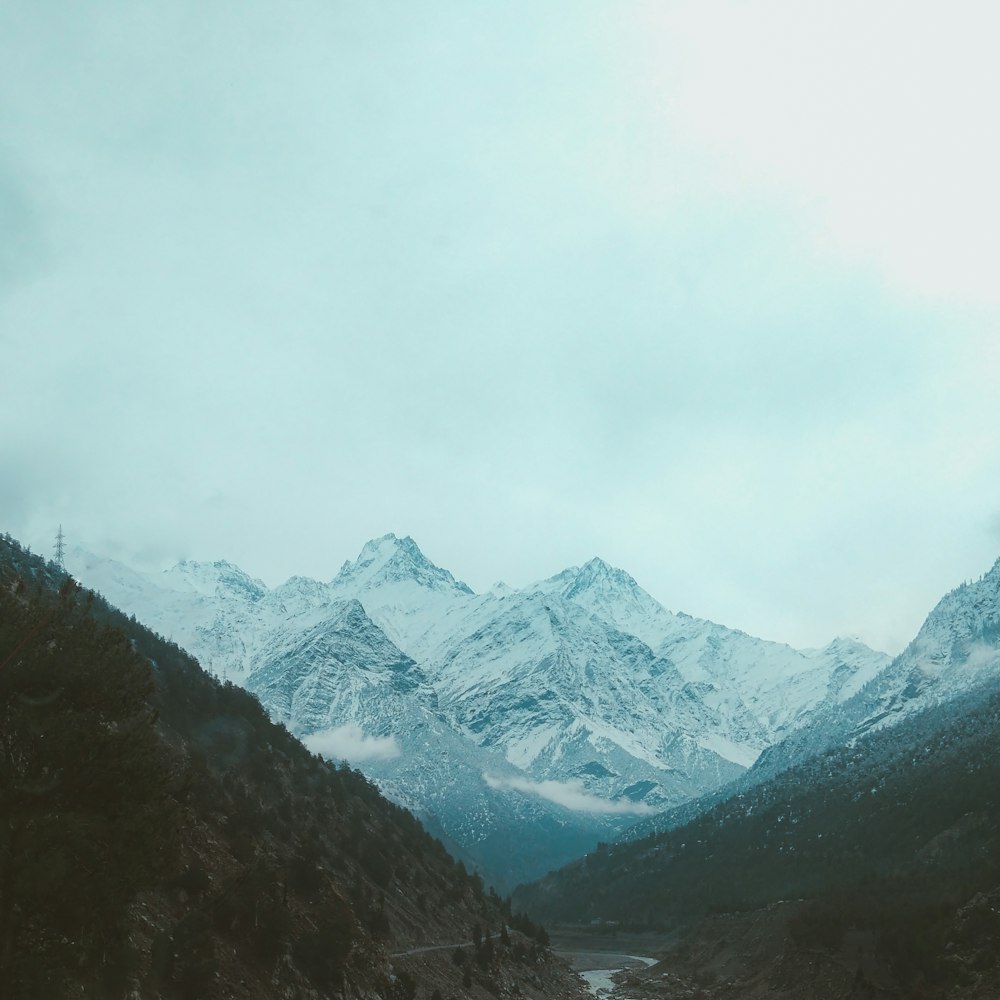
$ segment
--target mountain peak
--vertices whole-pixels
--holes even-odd
[[[367,590],[390,584],[411,581],[432,590],[455,590],[467,594],[474,593],[465,583],[456,580],[451,573],[436,565],[428,559],[409,535],[400,538],[393,533],[388,533],[380,537],[366,542],[356,561],[346,561],[333,581],[334,586],[350,586],[353,591]]]
[[[580,568],[572,582],[565,592],[565,596],[570,599],[585,591],[595,591],[606,594],[615,593],[633,594],[639,590],[638,584],[629,574],[609,564],[599,557],[593,557]]]

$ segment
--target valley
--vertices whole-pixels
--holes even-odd
[[[841,638],[822,650],[798,651],[665,610],[624,573],[595,560],[518,592],[505,587],[481,596],[424,558],[413,541],[389,535],[372,541],[327,584],[297,578],[272,591],[228,563],[186,564],[153,576],[77,551],[70,556],[78,574],[114,601],[78,596],[74,581],[6,541],[9,635],[22,617],[108,624],[129,636],[138,672],[151,670],[159,721],[149,737],[177,747],[172,767],[200,784],[198,809],[221,803],[178,836],[174,880],[146,903],[145,949],[169,939],[177,954],[152,972],[178,993],[209,975],[243,975],[213,943],[204,957],[190,933],[206,890],[218,908],[249,878],[272,907],[274,942],[249,934],[237,910],[214,933],[236,941],[235,955],[291,955],[290,982],[338,974],[369,981],[399,1000],[421,983],[426,994],[577,999],[585,987],[598,996],[634,1000],[693,998],[991,998],[1000,983],[1000,866],[1000,565],[943,597],[906,650],[893,660]],[[313,906],[327,906],[325,939],[346,941],[337,971],[313,963],[308,931]],[[180,816],[188,801],[174,791],[149,801]],[[20,730],[30,744],[38,727],[30,699]],[[212,667],[208,674],[171,639],[177,634]],[[291,871],[302,900],[290,903]],[[138,623],[140,615],[156,623],[157,636]]]

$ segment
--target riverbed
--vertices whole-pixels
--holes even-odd
[[[614,956],[608,955],[603,957],[607,960],[614,960],[613,967],[596,969],[580,970],[580,974],[587,983],[591,992],[597,1000],[605,1000],[612,992],[615,986],[613,977],[625,968],[656,964],[656,959],[644,956]],[[626,996],[619,1000],[630,1000]]]
[[[614,988],[613,976],[626,968],[648,967],[656,963],[657,959],[647,956],[575,948],[571,950],[558,949],[556,953],[568,961],[587,983],[591,993],[599,1000],[607,1000]],[[629,1000],[624,997],[619,1000]]]

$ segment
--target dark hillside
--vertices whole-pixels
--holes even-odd
[[[125,617],[8,538],[1,538],[0,554],[0,996],[22,998],[305,998],[361,996],[408,999],[427,995],[575,997],[579,985],[549,953],[535,925],[511,919],[510,908],[451,858],[409,813],[386,801],[362,775],[315,758],[282,728],[271,723],[253,696],[210,678],[184,652]],[[432,946],[447,946],[409,956],[398,954]]]
[[[689,932],[683,958],[674,953],[674,967],[698,970],[714,944],[742,949],[745,961],[726,968],[749,997],[749,980],[762,976],[767,991],[783,988],[776,971],[836,958],[852,989],[868,981],[893,996],[1000,996],[1000,694],[993,685],[858,742],[854,747],[830,751],[763,784],[733,796],[682,827],[632,843],[603,847],[583,860],[518,891],[514,899],[540,919],[566,922],[615,921],[621,924]],[[787,984],[791,996],[840,996],[832,985],[810,994],[793,974]]]

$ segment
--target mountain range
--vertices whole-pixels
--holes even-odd
[[[272,589],[229,562],[183,562],[161,573],[142,572],[74,548],[66,565],[80,580],[193,654],[210,673],[255,692],[273,717],[322,755],[351,760],[396,801],[413,810],[450,848],[500,886],[511,886],[578,856],[599,840],[615,839],[637,821],[711,792],[738,778],[764,752],[834,713],[885,670],[890,658],[852,639],[838,638],[822,649],[799,650],[664,608],[626,573],[596,558],[520,590],[500,585],[481,595],[427,558],[412,539],[389,534],[371,541],[327,583],[297,576]]]
[[[296,577],[273,589],[229,563],[182,563],[162,573],[143,573],[78,550],[69,554],[72,573],[199,656],[212,673],[228,681],[211,699],[233,701],[246,721],[265,710],[323,757],[353,761],[394,801],[411,809],[457,854],[502,888],[549,873],[517,890],[514,900],[534,917],[670,933],[663,964],[632,975],[624,988],[631,996],[945,997],[996,996],[1000,978],[995,945],[1000,898],[997,724],[1000,711],[1000,565],[942,597],[908,647],[893,659],[843,637],[820,650],[797,650],[663,608],[627,574],[595,559],[522,589],[498,586],[481,595],[426,558],[411,539],[387,535],[368,544],[327,583]],[[177,647],[157,639],[146,653],[159,684],[168,683],[177,720],[209,743],[224,790],[235,786],[226,770],[236,732],[197,722],[206,707],[172,682],[162,666]],[[382,879],[389,848],[365,863]],[[248,812],[235,798],[222,811]],[[279,725],[274,739],[295,742]],[[26,700],[29,713],[48,701]]]

